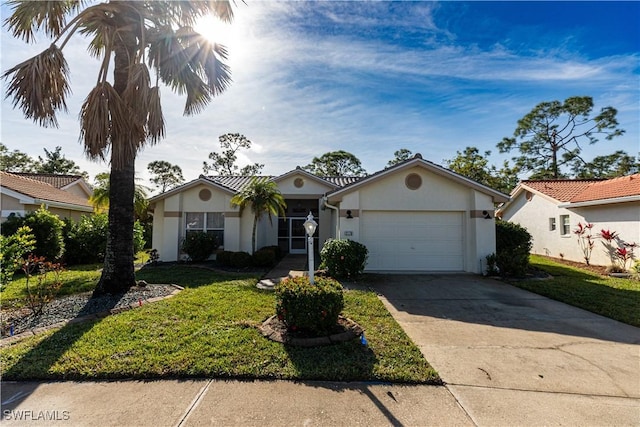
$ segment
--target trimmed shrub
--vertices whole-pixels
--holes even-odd
[[[364,244],[350,240],[343,240],[329,239],[324,245],[320,253],[321,259],[321,268],[326,268],[330,276],[338,278],[345,278],[352,279],[361,274],[364,270],[368,256],[368,250]]]
[[[60,218],[43,207],[40,207],[37,211],[28,213],[23,217],[14,215],[9,217],[2,225],[2,234],[8,236],[16,233],[19,228],[26,226],[30,228],[36,241],[35,247],[33,251],[34,255],[40,257],[53,261],[58,260],[63,256],[65,248],[63,235],[64,223]]]
[[[255,252],[252,257],[252,261],[254,266],[259,267],[272,267],[276,262],[276,254],[274,250],[269,247],[265,247]]]
[[[532,237],[528,231],[522,225],[500,220],[496,220],[496,263],[501,275],[511,275],[520,277],[526,274],[529,264],[529,256],[532,246]]]
[[[108,231],[108,213],[99,213],[92,215],[83,215],[77,223],[70,220],[65,220],[65,261],[67,265],[71,265],[95,263],[102,263],[105,257]],[[145,244],[143,227],[138,220],[134,224],[134,232],[133,236],[134,248],[134,253],[141,252],[144,248]]]
[[[16,232],[9,236],[0,235],[0,291],[4,289],[12,280],[15,272],[20,268],[24,262],[25,255],[32,251],[35,246],[36,242],[31,229],[26,226],[19,228]]]
[[[189,232],[183,241],[181,249],[187,254],[192,261],[199,262],[207,260],[219,246],[219,244],[215,235],[204,232]]]
[[[232,253],[231,251],[227,251],[221,250],[223,251],[218,251],[216,255],[216,260],[220,266],[230,266],[231,264],[231,257]]]
[[[275,286],[276,306],[276,313],[279,319],[285,323],[290,331],[295,332],[308,333],[319,336],[330,334],[337,324],[338,317],[344,306],[343,289],[340,283],[333,279],[320,277],[315,278],[315,284],[311,285],[308,277],[296,277],[283,280]]]
[[[273,246],[266,246],[259,249],[262,250],[266,250],[268,249],[273,251],[275,255],[276,261],[278,261],[282,259],[284,255],[280,247],[276,245],[271,245]]]
[[[246,268],[252,266],[252,257],[249,253],[245,252],[232,252],[230,258],[230,266],[234,268]]]

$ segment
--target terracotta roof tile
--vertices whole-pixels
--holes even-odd
[[[569,200],[573,203],[600,200],[640,195],[640,173],[628,176],[620,177],[598,182],[592,183],[581,192]]]
[[[598,182],[598,180],[526,180],[521,183],[530,188],[561,202],[567,202],[572,200],[576,196],[586,189],[589,185]]]
[[[82,178],[82,176],[78,175],[51,174],[36,173],[12,173],[15,175],[24,177],[44,182],[53,186],[60,189]]]
[[[84,207],[91,207],[91,204],[87,200],[63,190],[57,188],[50,184],[41,181],[10,173],[4,172],[0,172],[0,185],[3,187],[25,195],[32,198],[37,199],[54,202],[64,203]]]

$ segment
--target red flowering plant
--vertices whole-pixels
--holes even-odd
[[[618,233],[614,231],[606,230],[602,229],[599,235],[603,240],[602,244],[604,245],[606,251],[609,256],[612,265],[614,265],[616,261],[617,257],[616,253],[618,246],[617,242],[619,239]]]
[[[626,272],[627,269],[627,264],[634,259],[634,255],[633,250],[637,245],[636,243],[628,243],[624,242],[622,247],[617,248],[616,253],[617,258],[620,265]]]
[[[578,222],[577,228],[573,231],[578,237],[578,242],[580,246],[584,258],[587,265],[590,265],[590,260],[593,248],[594,248],[594,241],[591,232],[594,224],[588,223],[583,224]]]

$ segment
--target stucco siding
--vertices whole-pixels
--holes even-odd
[[[292,174],[292,175],[277,181],[278,188],[283,195],[294,195],[299,198],[305,198],[305,197],[317,199],[320,195],[332,190],[333,188],[316,180],[303,175],[304,174]],[[296,187],[294,183],[298,178],[302,179],[302,187]]]

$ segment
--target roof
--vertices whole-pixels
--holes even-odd
[[[571,203],[584,202],[617,198],[636,196],[640,195],[640,173],[632,175],[615,178],[590,184],[585,189],[570,200]]]
[[[36,173],[12,173],[12,174],[36,180],[49,184],[59,189],[61,189],[79,180],[84,178],[80,175],[52,174]]]
[[[239,191],[251,182],[251,180],[255,178],[269,180],[275,180],[288,174],[284,174],[277,177],[264,175],[258,176],[206,176],[205,178],[216,183],[217,184],[237,192]],[[335,187],[340,188],[362,179],[362,177],[342,176],[336,177],[316,177]],[[310,175],[316,176],[305,171],[299,170],[294,170],[290,172],[303,172]]]
[[[480,192],[491,196],[495,202],[505,202],[509,200],[509,196],[466,177],[430,161],[423,159],[420,153],[416,153],[413,157],[395,165],[382,170],[363,178],[360,178],[344,186],[329,193],[328,197],[333,197],[340,196],[353,190],[376,180],[384,176],[402,169],[410,168],[419,165],[438,175],[445,177],[474,189]]]
[[[560,202],[568,202],[588,188],[589,185],[600,181],[598,180],[568,180],[525,180],[521,182],[521,185],[529,188],[546,195]]]
[[[82,210],[92,210],[92,207],[87,200],[63,190],[45,182],[16,174],[5,172],[0,172],[0,185],[3,189],[7,189],[33,199],[35,203],[48,202],[54,202],[69,205],[73,205],[77,206]]]

